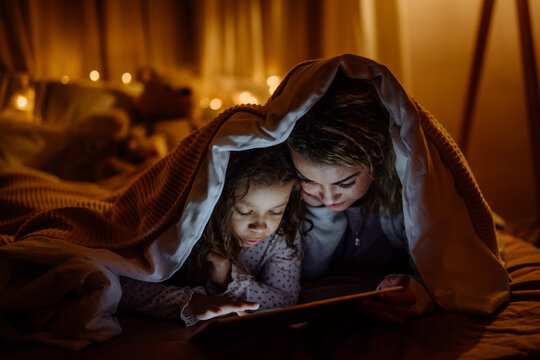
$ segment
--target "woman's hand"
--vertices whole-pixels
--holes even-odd
[[[216,317],[234,313],[241,315],[242,312],[249,310],[256,310],[259,308],[259,304],[255,302],[240,301],[233,298],[218,296],[211,296],[194,293],[184,312],[195,315],[198,320],[207,320]]]
[[[363,300],[361,307],[363,310],[378,318],[389,321],[403,323],[410,317],[417,315],[413,309],[417,299],[415,294],[409,284],[410,276],[403,274],[392,274],[385,277],[380,284],[381,289],[402,285],[404,289],[400,291],[393,291],[379,294],[375,297],[370,297]]]
[[[213,250],[208,252],[206,259],[208,262],[208,275],[211,280],[218,285],[221,289],[225,289],[230,282],[231,281],[231,277],[230,273],[231,269],[231,262],[219,253]]]

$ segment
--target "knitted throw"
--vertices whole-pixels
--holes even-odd
[[[96,184],[64,181],[50,175],[30,170],[6,171],[0,173],[0,244],[5,244],[23,239],[30,235],[42,235],[66,240],[82,246],[115,249],[128,248],[156,238],[180,218],[195,175],[201,162],[207,153],[209,143],[230,115],[237,112],[249,112],[263,117],[263,107],[244,105],[226,110],[211,122],[186,138],[164,158],[152,165],[125,185],[125,175],[111,180],[101,186]]]
[[[0,246],[0,335],[19,340],[41,341],[76,348],[117,335],[121,330],[113,316],[122,294],[117,275],[133,277],[145,281],[162,281],[179,268],[200,236],[222,189],[229,152],[256,147],[266,147],[284,141],[298,120],[326,91],[340,68],[349,76],[370,82],[376,89],[390,116],[392,139],[396,156],[396,169],[402,185],[404,228],[408,249],[427,289],[438,305],[445,309],[480,314],[492,313],[509,298],[508,274],[500,260],[492,214],[462,154],[450,136],[432,116],[409,97],[387,68],[368,59],[346,54],[333,58],[306,62],[295,67],[285,78],[265,106],[239,106],[225,111],[214,120],[190,135],[164,158],[137,174],[128,174],[95,184],[67,182],[35,170],[0,170]],[[21,313],[43,326],[29,331],[11,333],[1,326],[11,320],[17,320]],[[43,289],[54,289],[55,293],[47,292],[48,304],[42,302]],[[82,297],[75,307],[72,299],[75,293]],[[42,321],[44,306],[51,321]]]

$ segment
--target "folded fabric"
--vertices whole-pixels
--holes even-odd
[[[374,85],[390,116],[390,131],[396,156],[396,168],[403,187],[403,204],[406,232],[411,253],[428,290],[439,305],[446,309],[477,313],[491,313],[509,299],[508,276],[499,256],[491,211],[481,193],[461,152],[436,120],[411,99],[385,67],[368,59],[352,55],[344,55],[329,59],[310,61],[299,65],[288,74],[265,106],[240,106],[227,110],[207,125],[193,133],[165,157],[128,182],[109,181],[106,185],[64,182],[52,176],[29,170],[2,170],[0,174],[0,239],[4,244],[0,249],[0,330],[3,338],[40,341],[79,349],[90,341],[103,341],[119,333],[120,329],[113,315],[120,297],[118,275],[149,281],[161,281],[168,278],[181,266],[200,237],[221,192],[230,152],[275,145],[285,140],[296,122],[325,92],[340,68],[350,77],[365,79]],[[46,304],[37,301],[45,290],[49,294]]]

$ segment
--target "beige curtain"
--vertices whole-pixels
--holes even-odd
[[[263,85],[269,75],[283,76],[296,64],[307,59],[331,56],[347,52],[368,56],[384,62],[399,74],[401,70],[398,0],[340,0],[339,4],[331,0],[63,0],[0,0],[0,72],[7,73],[23,72],[33,79],[59,79],[65,75],[74,80],[87,80],[90,70],[98,70],[105,81],[119,81],[124,72],[135,74],[140,68],[151,68],[172,80],[181,81],[184,76],[192,76],[201,80],[201,93],[210,92],[222,85],[225,89]]]
[[[143,67],[168,68],[190,67],[197,62],[196,38],[198,35],[194,30],[192,3],[186,1],[110,0],[81,0],[77,1],[65,0],[25,0],[21,1],[1,0],[0,5],[0,64],[3,70],[11,72],[20,71],[28,72],[34,77],[59,78],[63,75],[67,75],[74,79],[86,77],[91,70],[96,69],[108,80],[119,79],[123,72],[135,73],[137,69]]]

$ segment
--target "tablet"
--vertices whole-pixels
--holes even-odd
[[[239,331],[262,327],[280,326],[301,323],[311,320],[322,314],[328,314],[335,310],[362,298],[376,295],[387,292],[403,290],[403,286],[397,286],[389,288],[324,299],[300,304],[288,307],[246,314],[241,316],[235,315],[214,318],[203,322],[195,326],[194,330],[189,336],[190,341],[208,338],[218,335],[228,334]]]

